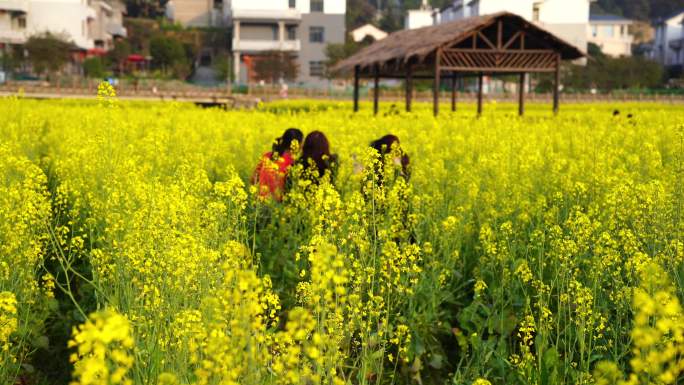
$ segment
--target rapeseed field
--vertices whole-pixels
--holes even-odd
[[[98,102],[0,99],[0,382],[4,384],[241,384],[477,384],[678,384],[684,377],[684,221],[684,108],[654,104],[566,105],[555,118],[546,106],[531,106],[529,116],[518,119],[513,106],[489,104],[483,117],[475,118],[472,105],[433,119],[429,105],[417,105],[414,114],[386,104],[375,118],[367,105],[355,116],[349,103],[297,101],[261,105],[256,111],[226,111],[181,104],[124,103],[103,87]],[[298,165],[292,168],[282,202],[261,197],[250,181],[259,160],[286,128],[324,132],[340,164],[334,174],[312,181]],[[402,165],[379,158],[368,143],[390,132],[401,139],[401,151],[410,157],[410,178],[398,176]]]

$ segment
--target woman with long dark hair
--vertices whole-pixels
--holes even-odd
[[[399,175],[408,181],[410,174],[409,169],[410,161],[409,157],[401,148],[400,140],[396,135],[389,134],[370,143],[370,147],[376,151],[380,159],[379,167],[375,171],[378,178],[378,183],[382,184],[385,178],[384,172],[385,172],[388,160],[392,162],[397,166],[400,166],[400,170]]]
[[[321,131],[313,131],[306,136],[302,149],[302,155],[299,161],[303,166],[306,172],[317,181],[324,176],[326,172],[330,174],[331,181],[335,176],[338,160],[336,155],[330,153],[330,148],[328,139]]]
[[[272,151],[263,154],[261,159],[252,177],[252,184],[256,185],[259,189],[258,195],[264,200],[270,197],[281,202],[289,169],[295,161],[295,157],[292,153],[293,147],[296,147],[302,142],[303,134],[299,129],[291,128],[286,130],[282,136],[276,139],[272,147]]]

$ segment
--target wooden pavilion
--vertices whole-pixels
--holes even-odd
[[[581,50],[519,16],[508,12],[468,18],[435,26],[396,32],[381,40],[376,42],[334,66],[332,70],[336,73],[354,73],[354,112],[359,110],[359,78],[370,78],[374,80],[374,112],[378,114],[379,100],[379,79],[406,79],[406,110],[411,111],[413,79],[432,79],[434,83],[433,101],[435,117],[439,112],[439,92],[441,81],[448,78],[451,82],[451,110],[456,111],[456,96],[457,78],[467,75],[478,77],[478,114],[482,114],[483,98],[483,78],[485,74],[519,74],[519,114],[524,115],[525,93],[524,89],[526,73],[555,73],[553,107],[555,114],[559,109],[560,65],[562,60],[575,60],[586,56]]]

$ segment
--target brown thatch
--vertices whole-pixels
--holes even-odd
[[[363,70],[375,65],[382,66],[391,62],[398,64],[405,63],[413,59],[420,63],[424,61],[435,53],[438,48],[455,44],[467,38],[474,32],[492,25],[501,19],[508,25],[519,29],[523,29],[540,45],[559,52],[563,60],[574,60],[586,56],[581,50],[551,33],[529,22],[517,15],[506,12],[468,18],[448,23],[411,30],[404,30],[393,33],[384,39],[376,42],[334,66],[331,71],[338,73],[352,71],[357,65]]]

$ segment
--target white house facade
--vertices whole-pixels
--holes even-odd
[[[233,55],[233,68],[235,81],[245,83],[251,80],[251,65],[256,58],[268,52],[281,52],[290,53],[296,56],[299,69],[298,82],[307,83],[322,83],[325,72],[325,46],[330,43],[345,43],[345,26],[346,2],[341,0],[172,0],[167,4],[166,11],[167,17],[186,26],[211,27],[219,27],[224,26],[230,29],[232,37],[231,48]]]
[[[600,47],[603,53],[610,56],[615,57],[632,56],[632,46],[634,38],[631,32],[631,27],[634,21],[615,15],[591,15],[589,27],[587,31],[588,41]]]
[[[62,36],[73,43],[78,49],[89,50],[96,47],[107,48],[111,46],[111,42],[114,36],[125,36],[126,32],[123,26],[123,19],[124,5],[118,0],[109,1],[101,0],[1,0],[0,5],[0,45],[23,45],[30,36],[47,32]]]
[[[683,26],[684,20],[684,9],[676,14],[670,16],[657,21],[655,25],[656,30],[654,42],[650,54],[650,58],[666,66],[679,66],[684,65],[684,30]]]

